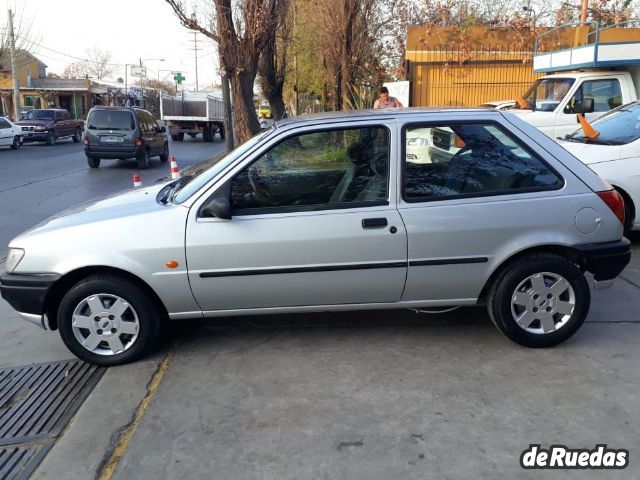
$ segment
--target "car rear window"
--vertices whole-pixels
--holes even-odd
[[[127,111],[96,110],[96,111],[91,112],[87,121],[88,129],[99,130],[134,130],[135,127],[134,118],[131,112]]]

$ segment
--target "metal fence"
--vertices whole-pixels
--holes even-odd
[[[539,75],[534,73],[532,67],[532,50],[517,49],[510,46],[492,46],[474,45],[467,48],[449,49],[445,46],[430,46],[414,52],[408,52],[407,72],[411,85],[411,105],[426,107],[457,106],[476,106],[491,101],[512,100],[523,94],[528,87]]]

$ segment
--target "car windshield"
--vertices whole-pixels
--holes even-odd
[[[595,139],[589,139],[581,128],[566,137],[570,140],[580,141],[586,143],[595,143],[611,145],[624,145],[640,139],[640,102],[636,102],[619,107],[605,114],[592,123],[593,128],[600,133]]]
[[[275,126],[259,134],[236,148],[223,158],[219,160],[215,157],[205,160],[185,171],[185,175],[175,184],[175,188],[171,195],[174,203],[182,203],[192,196],[196,192],[228,166],[265,140],[276,130]]]
[[[95,110],[91,112],[87,121],[88,129],[97,130],[133,130],[135,126],[133,115],[130,111]]]
[[[523,98],[526,102],[526,106],[521,106],[516,102],[513,109],[527,109],[537,111],[546,111],[550,112],[555,110],[559,104],[569,91],[575,80],[568,78],[544,78],[536,81],[524,95]]]
[[[54,112],[49,110],[32,110],[25,113],[24,120],[54,120]]]

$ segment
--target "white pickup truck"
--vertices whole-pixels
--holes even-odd
[[[521,98],[517,99],[514,106],[510,111],[553,138],[562,137],[578,128],[576,113],[583,113],[589,121],[618,106],[636,101],[640,95],[640,28],[632,28],[640,23],[636,21],[601,28],[596,21],[578,26],[567,25],[556,28],[538,36],[533,61],[534,73],[554,73],[537,79]]]
[[[625,71],[592,71],[558,74],[542,77],[535,82],[523,96],[510,111],[553,138],[562,137],[578,129],[576,114],[583,113],[590,120],[614,108],[637,100],[640,89],[640,67],[635,72]]]

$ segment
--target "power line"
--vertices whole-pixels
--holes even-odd
[[[107,62],[102,62],[85,58],[79,57],[62,52],[45,46],[21,36],[15,36],[18,38],[28,41],[32,44],[38,47],[52,52],[75,60],[89,63],[102,64],[114,67],[125,67],[126,64],[113,63]]]

